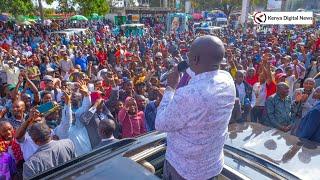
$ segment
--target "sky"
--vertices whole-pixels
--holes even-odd
[[[42,0],[42,4],[44,8],[55,8],[53,9],[57,8],[58,4],[58,3],[59,2],[55,1],[50,5],[49,5],[43,0]],[[38,0],[33,0],[33,3],[36,5],[38,5]]]

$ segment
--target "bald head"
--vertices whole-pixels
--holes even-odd
[[[13,116],[17,119],[21,120],[23,118],[25,111],[25,103],[23,101],[19,100],[15,101],[14,100],[13,107]]]
[[[281,82],[277,84],[277,89],[280,89],[278,90],[285,88],[289,88],[288,84],[284,82]]]
[[[281,98],[284,98],[288,96],[289,92],[289,87],[287,83],[281,82],[277,84],[277,94],[279,94]]]
[[[13,137],[13,126],[7,121],[0,121],[0,138],[4,139],[6,141],[11,141]]]
[[[103,120],[101,121],[100,121],[98,129],[99,129],[99,134],[102,139],[110,138],[113,134],[114,130],[115,132],[116,126],[113,120]]]
[[[197,74],[204,72],[212,71],[217,69],[223,59],[225,52],[224,46],[223,43],[218,37],[209,35],[204,35],[206,36],[202,36],[195,39],[191,46],[189,57],[190,65],[191,69]]]

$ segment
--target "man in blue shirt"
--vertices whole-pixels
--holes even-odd
[[[146,130],[149,132],[155,130],[155,120],[157,112],[157,108],[159,105],[162,99],[163,94],[162,93],[159,89],[153,89],[152,93],[150,94],[151,96],[149,97],[151,101],[148,103],[146,107],[144,112],[145,116],[145,120]],[[154,97],[151,97],[152,96]]]
[[[80,52],[79,51],[78,55],[75,60],[75,65],[80,65],[81,69],[81,71],[86,72],[87,70],[88,60],[87,62],[87,57]]]
[[[296,136],[313,141],[318,142],[320,142],[320,123],[319,119],[320,115],[320,103],[318,103],[318,104],[314,106],[314,108],[309,111],[301,120],[300,124],[296,133]]]

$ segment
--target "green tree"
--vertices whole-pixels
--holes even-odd
[[[34,13],[34,8],[33,4],[31,0],[0,0],[0,12],[3,12],[10,13],[14,16],[16,17],[19,15],[31,15],[33,11]]]
[[[76,1],[74,0],[58,0],[59,5],[57,10],[60,12],[65,13],[75,12],[75,8],[74,8],[76,4]]]
[[[103,0],[75,0],[75,1],[79,6],[81,15],[89,16],[93,13],[98,13],[99,15],[103,15],[109,12],[110,8],[109,5],[109,1]]]
[[[51,8],[47,8],[43,9],[43,11],[44,17],[48,17],[55,13],[55,9]]]

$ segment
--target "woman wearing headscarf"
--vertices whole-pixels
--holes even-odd
[[[143,111],[138,111],[138,109],[137,104],[135,99],[131,97],[127,97],[125,101],[125,106],[119,111],[118,116],[118,120],[122,128],[122,138],[126,138],[135,137],[142,134],[146,132],[145,127],[144,119],[144,115]]]

